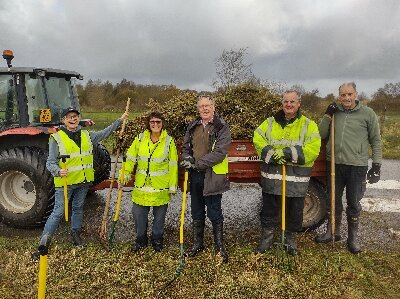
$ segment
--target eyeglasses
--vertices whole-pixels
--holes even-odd
[[[197,105],[198,109],[206,109],[211,107],[213,105],[209,104],[202,104],[204,105],[198,105],[198,107]]]
[[[160,120],[152,120],[148,122],[153,125],[156,124],[160,124],[163,122]]]
[[[80,118],[79,117],[79,115],[72,115],[70,116],[64,116],[65,119],[72,120]]]
[[[299,103],[299,101],[293,101],[295,100],[288,101],[290,100],[282,100],[282,104],[289,104],[293,105],[297,103]]]

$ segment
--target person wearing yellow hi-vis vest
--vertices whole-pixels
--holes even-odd
[[[215,113],[215,109],[214,100],[208,96],[200,96],[197,105],[200,117],[191,123],[187,128],[182,147],[182,157],[181,166],[187,169],[190,175],[190,187],[191,211],[193,222],[193,247],[189,255],[193,257],[204,249],[203,238],[204,240],[205,216],[206,216],[205,207],[207,207],[207,216],[212,222],[215,248],[221,257],[224,263],[228,262],[228,255],[225,249],[223,238],[223,217],[221,205],[222,193],[229,190],[228,169],[228,162],[227,155],[231,140],[231,135],[229,127],[227,123]]]
[[[286,165],[286,242],[288,246],[288,254],[297,255],[296,232],[302,230],[304,199],[308,187],[313,164],[319,154],[321,142],[317,124],[303,115],[300,110],[301,102],[299,93],[294,90],[288,90],[283,94],[282,109],[273,116],[264,121],[254,132],[253,140],[256,150],[262,161],[261,166],[262,206],[260,216],[262,231],[260,243],[255,249],[255,253],[262,253],[271,247],[276,230],[279,224],[279,211],[282,193],[282,164]]]
[[[173,138],[167,132],[165,128],[165,120],[162,114],[158,112],[151,112],[146,120],[147,129],[136,137],[126,153],[125,175],[122,181],[121,172],[119,181],[127,183],[135,170],[135,177],[134,188],[132,192],[132,199],[133,203],[132,212],[134,219],[136,234],[136,238],[132,250],[136,252],[147,247],[148,241],[147,231],[148,225],[148,216],[151,206],[154,215],[151,239],[153,249],[158,252],[162,251],[163,247],[163,243],[165,220],[168,204],[171,199],[171,195],[176,193],[178,180],[178,158],[176,146]]]
[[[83,207],[87,192],[94,179],[93,156],[93,145],[106,138],[111,135],[128,116],[128,113],[125,113],[104,130],[98,132],[83,130],[80,125],[80,114],[78,110],[72,106],[62,111],[61,120],[63,124],[57,132],[51,135],[49,142],[49,155],[46,164],[46,169],[54,176],[55,196],[54,207],[52,212],[47,220],[43,231],[40,240],[46,240],[47,247],[65,213],[64,206],[64,181],[66,177],[68,200],[71,204],[72,215],[71,216],[71,233],[73,245],[80,246],[85,245],[81,237],[81,230],[83,215]],[[37,249],[32,255],[32,260],[38,260],[40,254]],[[64,162],[59,158],[65,156],[65,170],[64,168]]]

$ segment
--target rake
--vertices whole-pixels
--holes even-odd
[[[167,288],[183,273],[185,264],[184,240],[184,236],[183,232],[184,226],[184,221],[185,213],[186,201],[188,182],[188,172],[186,169],[185,172],[184,177],[183,192],[181,209],[180,230],[180,252],[178,266],[176,270],[173,278],[162,287],[158,294],[159,295]]]
[[[122,164],[121,175],[122,181],[119,186],[118,192],[117,203],[114,217],[113,221],[111,225],[111,232],[109,238],[109,244],[110,248],[113,244],[115,235],[116,222],[117,224],[120,209],[121,201],[123,190],[123,184],[125,173],[125,168],[126,156],[123,156],[123,160]]]

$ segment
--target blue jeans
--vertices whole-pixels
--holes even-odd
[[[218,194],[214,195],[206,196],[203,195],[205,172],[191,171],[190,174],[191,179],[190,180],[191,207],[192,220],[199,220],[204,221],[206,216],[205,207],[207,207],[207,215],[210,221],[214,224],[222,223],[224,219],[223,217],[221,205],[222,194]]]
[[[134,218],[136,233],[136,239],[147,240],[148,216],[151,206],[143,206],[133,203],[132,212]],[[153,217],[154,215],[152,230],[152,241],[159,241],[163,239],[165,221],[168,204],[158,206],[153,206]]]
[[[85,200],[89,187],[90,186],[84,185],[71,185],[67,187],[69,204],[73,203],[72,204],[71,227],[71,231],[80,233],[82,224],[83,212],[83,208]],[[64,188],[55,188],[55,202],[53,210],[46,223],[43,231],[42,236],[47,235],[50,237],[53,236],[60,222],[64,217]]]

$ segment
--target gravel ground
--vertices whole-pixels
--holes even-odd
[[[400,243],[400,219],[399,215],[400,197],[400,190],[395,189],[389,190],[379,190],[370,185],[365,194],[366,199],[363,203],[365,209],[372,212],[362,212],[360,230],[360,242],[365,250],[398,250]],[[231,183],[231,190],[223,194],[223,208],[225,220],[225,234],[228,240],[230,234],[234,235],[236,240],[240,240],[241,235],[246,236],[250,233],[252,241],[258,239],[259,229],[259,212],[261,205],[261,188],[256,184],[241,184]],[[85,213],[83,231],[84,237],[90,241],[96,242],[97,232],[101,222],[107,190],[101,190],[90,195],[85,206]],[[132,204],[130,199],[131,193],[127,190],[123,194],[120,215],[115,235],[117,241],[129,241],[134,239],[134,228],[131,211]],[[182,193],[178,192],[172,199],[168,209],[166,221],[166,244],[178,242]],[[18,237],[40,236],[42,229],[25,230],[10,228],[0,223],[0,234],[5,236]],[[399,172],[400,160],[386,160],[386,171],[382,173],[382,180],[392,179],[399,180]],[[387,209],[382,213],[375,203],[375,209],[370,208],[370,202],[383,197],[396,206],[392,211]],[[185,226],[188,233],[191,225],[190,210],[190,193],[187,197],[185,220]],[[63,239],[68,237],[69,228],[66,223],[62,223],[56,234],[56,238]],[[347,234],[346,218],[344,214],[341,231],[342,235],[346,240]],[[115,201],[112,201],[109,216],[109,222],[114,213]],[[323,232],[326,226],[324,223],[319,229],[308,233],[313,234]],[[113,191],[111,199],[116,200],[118,191]],[[206,235],[210,236],[211,230],[207,228]],[[211,223],[207,220],[206,225],[211,229]],[[190,235],[186,233],[184,238],[191,239]],[[150,226],[152,218],[150,214]],[[246,239],[240,241],[245,243]]]

